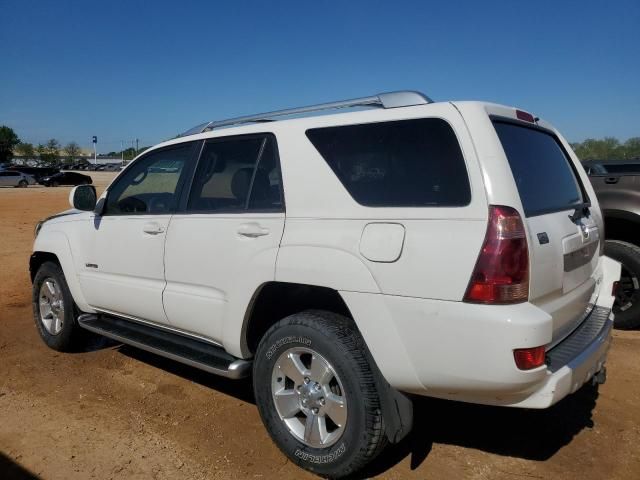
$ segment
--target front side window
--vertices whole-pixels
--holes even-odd
[[[471,199],[470,185],[463,156],[457,138],[450,125],[442,119],[426,118],[420,119],[311,129],[306,132],[309,139],[354,199],[362,205],[373,207],[451,207],[468,205]]]
[[[193,212],[241,212],[250,210],[255,211],[282,211],[281,183],[275,141],[271,135],[209,140],[204,147],[195,174],[186,210]]]
[[[107,198],[105,214],[110,215],[155,214],[164,214],[173,212],[178,205],[179,188],[183,182],[187,164],[193,152],[193,142],[152,152],[136,161],[130,166],[110,189]]]

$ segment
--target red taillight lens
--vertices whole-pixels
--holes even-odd
[[[514,350],[514,358],[517,367],[522,370],[528,370],[536,368],[543,365],[545,362],[545,346],[539,346],[539,347],[520,349]]]
[[[528,299],[529,275],[528,247],[523,223],[517,211],[511,207],[499,206],[490,206],[489,222],[484,242],[463,301],[470,302],[492,304],[507,304],[524,302]]]

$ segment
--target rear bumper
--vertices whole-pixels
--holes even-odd
[[[531,303],[503,306],[493,306],[352,292],[341,292],[378,366],[388,382],[396,389],[416,394],[475,403],[530,408],[547,408],[578,389],[603,367],[609,346],[612,324],[611,307],[614,299],[610,295],[613,281],[619,278],[619,264],[603,256],[596,281],[600,292],[591,312],[577,329],[547,353],[550,365],[526,371],[517,369],[513,356],[513,349],[551,344],[553,335],[553,321],[549,314]]]
[[[544,382],[529,397],[511,406],[530,408],[546,408],[556,403],[569,394],[573,393],[603,370],[611,340],[611,332],[613,325],[613,316],[610,310],[602,307],[596,307],[582,325],[561,343],[549,352],[547,357],[549,365],[547,369],[548,374]],[[600,324],[599,330],[594,330]]]

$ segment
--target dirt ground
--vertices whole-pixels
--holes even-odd
[[[271,442],[260,421],[248,382],[236,382],[209,375],[134,349],[98,339],[84,353],[62,354],[47,349],[36,333],[31,312],[28,263],[36,220],[68,208],[67,198],[70,188],[30,187],[26,189],[0,188],[0,406],[0,478],[87,479],[155,479],[315,478],[290,463]],[[399,445],[387,451],[365,476],[393,479],[620,479],[640,479],[640,332],[616,332],[608,366],[608,382],[598,389],[585,388],[548,411],[529,411],[483,407],[425,399],[417,400],[414,432]],[[94,174],[99,191],[113,174]]]

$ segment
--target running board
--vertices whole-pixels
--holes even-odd
[[[78,324],[83,328],[92,332],[141,349],[191,366],[214,374],[234,379],[244,378],[250,374],[251,366],[251,361],[240,359],[229,354],[219,347],[194,339],[138,323],[111,316],[88,314],[83,314],[78,317]]]

